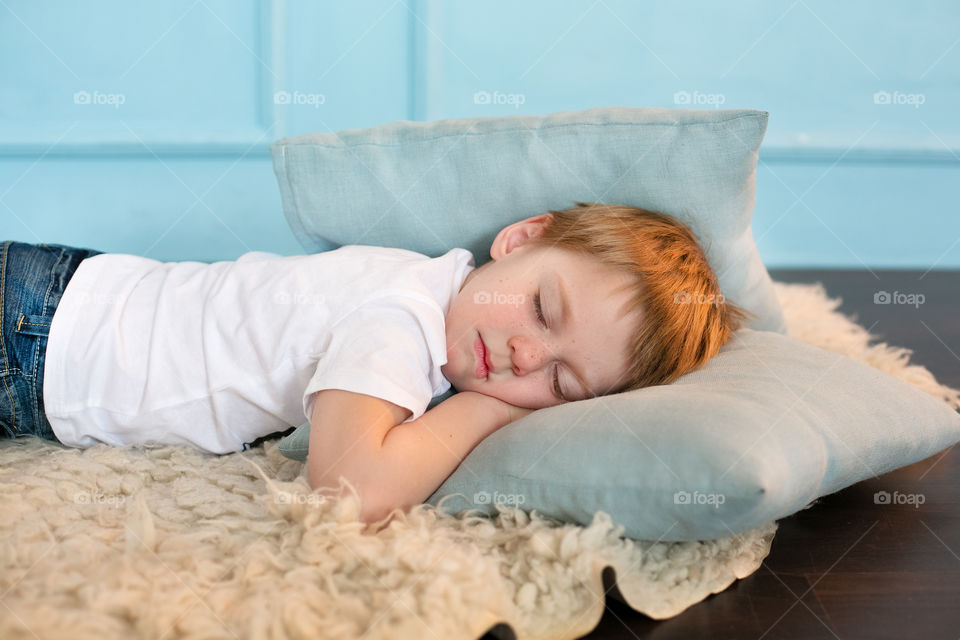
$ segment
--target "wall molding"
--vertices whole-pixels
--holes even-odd
[[[166,138],[142,138],[144,143],[121,140],[109,140],[102,137],[86,141],[54,144],[53,140],[0,144],[0,157],[151,157],[155,155],[167,157],[211,157],[230,156],[265,157],[269,155],[269,144],[286,135],[282,119],[278,118],[277,123],[271,132],[268,125],[232,135],[210,136],[183,141]],[[804,163],[825,164],[837,163],[842,165],[859,163],[960,165],[960,149],[921,147],[850,148],[844,147],[812,147],[788,146],[764,143],[759,150],[759,157],[762,161],[778,164]],[[418,115],[418,108],[428,113],[430,108],[418,102],[411,106],[411,120],[426,120]]]
[[[437,42],[436,37],[442,37],[442,3],[432,0],[409,0],[410,22],[409,34],[410,40],[409,73],[410,99],[408,108],[409,119],[417,121],[427,121],[435,119],[440,111],[438,107],[438,97],[441,93],[443,84],[443,59],[442,44]]]
[[[763,143],[759,151],[759,158],[765,161],[778,164],[803,163],[834,164],[856,164],[861,163],[884,164],[917,164],[960,165],[960,148],[934,148],[918,146],[904,147],[860,147],[856,148],[840,147],[814,147],[788,146]]]
[[[154,154],[165,157],[269,157],[268,147],[275,140],[298,132],[288,132],[287,107],[274,103],[276,92],[288,90],[286,69],[288,16],[286,0],[257,0],[258,42],[250,44],[267,67],[257,62],[256,104],[257,116],[253,124],[218,133],[202,130],[166,134],[156,131],[142,136],[143,143],[131,138],[121,123],[103,131],[76,135],[66,141],[58,141],[79,122],[60,121],[44,128],[20,129],[12,137],[14,126],[0,132],[0,157],[150,157]],[[759,153],[761,160],[775,164],[854,164],[859,163],[937,165],[960,165],[960,136],[949,134],[942,140],[932,133],[874,134],[850,148],[863,132],[809,131],[769,131]],[[408,76],[407,118],[414,121],[430,121],[444,116],[445,86],[444,3],[440,0],[407,0],[408,22],[407,72]]]
[[[201,156],[268,155],[268,145],[285,134],[285,113],[281,105],[274,104],[274,94],[284,89],[285,73],[285,0],[257,0],[259,23],[257,47],[252,47],[267,66],[273,70],[273,75],[257,60],[257,94],[254,98],[258,111],[257,126],[237,128],[233,131],[218,134],[203,130],[190,134],[164,135],[143,135],[133,141],[122,127],[112,127],[108,133],[78,137],[66,142],[58,142],[79,120],[70,125],[65,120],[55,124],[61,131],[48,127],[43,130],[35,130],[12,137],[1,129],[0,157],[23,156],[67,157],[164,156]]]

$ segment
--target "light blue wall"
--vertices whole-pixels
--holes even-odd
[[[266,146],[278,138],[302,133],[366,127],[394,120],[544,113],[603,105],[756,108],[770,111],[769,129],[760,156],[754,234],[768,266],[913,267],[960,268],[960,124],[960,4],[954,0],[908,2],[899,0],[828,2],[823,0],[638,2],[615,0],[545,2],[398,0],[347,2],[292,0],[186,0],[139,4],[114,0],[0,1],[0,239],[69,244],[170,260],[226,260],[251,250],[301,253],[284,220]]]

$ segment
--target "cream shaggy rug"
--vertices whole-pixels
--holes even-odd
[[[576,638],[593,630],[602,615],[607,594],[654,618],[670,617],[755,571],[769,552],[776,524],[727,539],[685,543],[643,542],[622,539],[606,514],[598,513],[589,527],[559,524],[504,507],[499,518],[453,518],[424,504],[375,534],[357,521],[357,497],[343,484],[338,494],[311,494],[303,465],[280,456],[276,440],[246,452],[217,457],[180,446],[66,449],[35,438],[0,441],[0,639],[226,638],[289,639],[348,638],[474,639],[491,630],[497,638],[542,639]],[[909,351],[881,344],[868,347],[868,332],[835,311],[840,301],[828,299],[821,286],[776,284],[792,336],[865,362],[958,406],[960,394],[939,384],[925,368],[908,364]]]

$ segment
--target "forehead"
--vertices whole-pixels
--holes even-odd
[[[526,264],[516,266],[525,270],[531,279],[545,283],[557,281],[567,290],[576,295],[581,306],[594,303],[614,313],[618,311],[625,315],[629,310],[629,302],[634,293],[635,276],[614,266],[609,265],[590,255],[555,246],[544,247],[538,246],[528,253]]]

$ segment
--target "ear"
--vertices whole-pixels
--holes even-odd
[[[491,245],[490,253],[492,260],[497,260],[508,254],[519,247],[527,244],[532,240],[541,236],[553,221],[553,214],[547,213],[516,222],[501,229]]]

